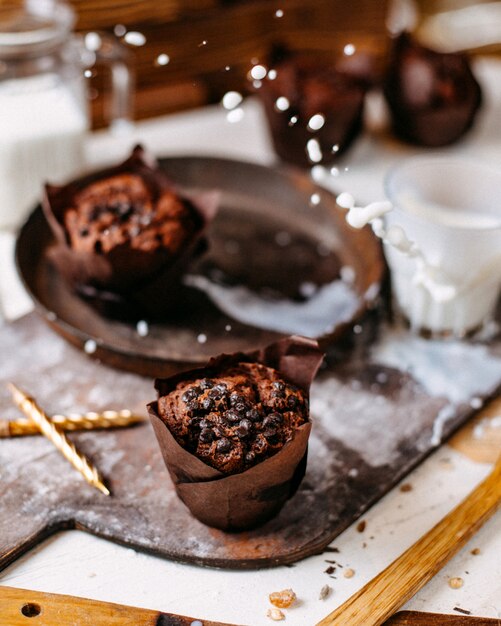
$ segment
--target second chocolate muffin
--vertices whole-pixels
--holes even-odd
[[[276,370],[257,363],[241,362],[213,377],[180,382],[172,392],[158,399],[158,412],[180,445],[209,465],[226,474],[241,472],[278,452],[285,444],[293,439],[296,429],[308,421],[308,402],[304,391],[284,381]]]

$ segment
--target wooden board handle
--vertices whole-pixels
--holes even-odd
[[[0,623],[12,626],[60,626],[74,624],[81,626],[188,626],[197,625],[201,623],[205,626],[232,626],[232,625],[172,614],[86,599],[71,596],[24,590],[0,586],[0,604],[1,608]]]
[[[491,473],[469,496],[427,533],[377,576],[328,616],[319,622],[317,626],[379,626],[430,580],[500,506],[501,502],[501,456]]]

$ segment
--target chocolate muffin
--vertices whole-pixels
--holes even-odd
[[[304,475],[306,465],[308,440],[311,428],[308,412],[308,395],[311,382],[323,358],[316,341],[300,337],[290,337],[276,342],[265,348],[245,354],[222,355],[210,360],[206,366],[154,381],[160,399],[148,405],[149,415],[166,465],[177,493],[196,518],[208,525],[227,531],[250,529],[273,517],[296,491]]]
[[[432,147],[444,146],[457,140],[469,130],[473,123],[482,101],[481,89],[474,76],[467,56],[459,53],[441,53],[422,46],[407,33],[403,33],[394,40],[384,84],[384,94],[390,110],[392,127],[396,135],[403,140],[415,144]]]
[[[358,134],[362,126],[362,117],[366,85],[348,74],[337,70],[334,65],[312,53],[293,53],[284,48],[276,47],[270,55],[270,67],[275,70],[276,76],[273,80],[266,78],[259,89],[259,94],[263,103],[270,128],[275,151],[283,160],[303,166],[332,161],[346,150]]]
[[[43,206],[46,217],[56,238],[56,244],[50,251],[50,257],[59,272],[76,292],[90,300],[102,303],[116,303],[120,306],[131,302],[148,304],[149,298],[172,291],[179,282],[184,268],[193,255],[203,247],[205,229],[216,214],[217,198],[212,192],[190,197],[176,188],[159,167],[154,159],[138,145],[127,160],[123,163],[62,187],[47,186]]]
[[[304,392],[297,387],[284,381],[276,370],[257,363],[238,363],[217,376],[179,383],[174,391],[159,398],[158,407],[159,415],[166,423],[179,444],[209,465],[226,474],[241,472],[271,456],[292,440],[298,427],[308,421],[308,402]]]
[[[73,202],[64,215],[64,222],[71,247],[76,250],[104,253],[110,252],[114,247],[129,243],[131,250],[151,251],[161,248],[174,258],[200,225],[200,218],[191,204],[184,201],[171,190],[164,190],[155,198],[151,190],[140,176],[133,174],[120,174],[91,184],[75,195]]]

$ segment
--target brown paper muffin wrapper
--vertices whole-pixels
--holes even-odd
[[[172,435],[167,425],[158,415],[158,401],[147,405],[150,417],[166,465],[178,495],[195,517],[205,524],[226,531],[248,530],[263,523],[278,513],[287,500],[295,493],[304,475],[306,465],[308,440],[311,429],[311,422],[307,422],[296,430],[294,438],[274,455],[238,474],[227,475],[208,465],[182,447]],[[251,352],[220,356],[210,360],[206,367],[195,369],[155,381],[155,387],[161,396],[168,394],[179,382],[217,375],[230,366],[239,362],[256,362],[278,370],[285,380],[301,388],[308,394],[310,386],[324,356],[315,341],[301,337],[293,336],[274,343],[263,349]]]
[[[191,260],[206,248],[205,232],[216,215],[219,201],[219,193],[215,191],[191,194],[179,191],[159,167],[154,157],[146,152],[141,146],[136,146],[128,159],[121,164],[95,173],[61,187],[46,185],[45,194],[42,204],[45,216],[57,242],[48,252],[49,258],[58,271],[72,288],[106,314],[119,318],[128,310],[132,312],[149,312],[150,316],[169,310],[175,301],[182,274]],[[128,242],[115,247],[108,252],[99,254],[94,252],[74,250],[70,245],[68,236],[64,226],[64,216],[67,209],[72,206],[74,196],[91,183],[125,173],[139,175],[155,196],[168,189],[176,192],[182,200],[190,204],[198,217],[198,227],[181,253],[174,257],[162,248],[150,252],[134,250]]]

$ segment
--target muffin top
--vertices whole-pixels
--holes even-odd
[[[266,87],[276,95],[286,97],[291,106],[287,111],[302,114],[308,118],[317,113],[322,112],[328,114],[333,106],[342,104],[351,105],[355,102],[361,102],[364,96],[364,89],[358,81],[345,74],[337,71],[334,66],[306,54],[292,54],[277,62],[274,66],[278,72],[274,81],[266,81]]]
[[[304,391],[283,380],[278,371],[257,363],[241,362],[211,377],[179,382],[174,390],[158,399],[158,413],[180,445],[209,465],[226,474],[239,473],[278,452],[287,442],[292,440],[297,428],[308,421],[308,401]]]
[[[132,249],[144,252],[151,252],[161,248],[173,256],[177,255],[200,226],[200,220],[191,204],[183,200],[171,190],[165,189],[154,194],[141,176],[133,173],[122,173],[95,182],[88,185],[74,196],[71,206],[65,211],[64,222],[70,245],[74,250],[87,252],[106,253],[120,245],[128,243]]]

